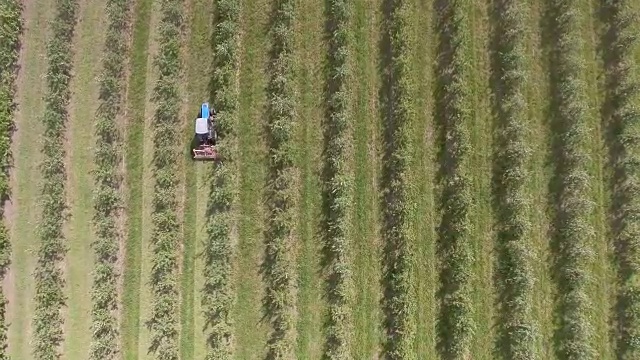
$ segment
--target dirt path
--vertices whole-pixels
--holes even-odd
[[[12,256],[10,270],[5,282],[9,303],[7,309],[7,323],[10,324],[8,336],[8,354],[15,359],[26,359],[31,358],[30,342],[32,333],[30,326],[33,310],[34,284],[32,274],[35,268],[36,253],[39,242],[35,227],[40,213],[38,201],[40,176],[37,166],[41,159],[40,148],[40,136],[42,132],[40,121],[44,109],[43,96],[45,89],[44,75],[47,69],[46,50],[47,39],[50,34],[47,22],[54,17],[53,1],[49,0],[25,1],[23,16],[25,20],[25,29],[22,40],[22,47],[20,57],[20,70],[17,82],[17,99],[18,107],[15,119],[16,131],[13,138],[12,149],[14,160],[14,167],[11,174],[12,210],[7,213],[12,245]]]

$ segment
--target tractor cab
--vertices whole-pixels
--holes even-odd
[[[195,135],[192,148],[192,157],[197,160],[217,160],[216,142],[217,136],[215,129],[215,109],[211,112],[208,103],[203,103],[197,118],[195,120]]]

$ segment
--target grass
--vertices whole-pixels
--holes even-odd
[[[8,214],[12,247],[12,254],[10,270],[5,283],[8,287],[7,294],[10,301],[7,308],[7,323],[10,324],[8,335],[8,353],[13,359],[30,358],[31,354],[29,342],[32,334],[30,321],[34,308],[33,298],[34,286],[32,275],[34,269],[38,242],[35,227],[40,209],[36,196],[41,176],[37,166],[42,158],[39,147],[39,134],[43,128],[40,122],[32,120],[40,117],[44,109],[42,98],[45,88],[44,74],[47,66],[45,55],[47,41],[51,33],[46,25],[53,16],[53,1],[26,2],[23,14],[25,21],[25,29],[22,39],[21,68],[17,82],[17,99],[18,107],[15,118],[17,130],[13,138],[12,150],[14,162],[11,184],[12,190],[12,214]]]
[[[381,270],[379,259],[379,220],[377,192],[380,169],[379,150],[379,122],[374,120],[379,118],[379,111],[377,101],[377,94],[380,78],[377,69],[377,54],[379,39],[379,23],[381,16],[379,7],[375,1],[364,0],[353,3],[352,29],[353,33],[352,67],[355,80],[353,93],[354,151],[354,202],[353,206],[354,234],[352,255],[354,260],[353,282],[355,287],[354,314],[353,358],[368,359],[377,357],[382,336],[382,313],[379,307]]]
[[[91,341],[90,324],[91,299],[88,295],[91,290],[91,273],[93,269],[93,252],[91,245],[95,238],[91,224],[93,214],[92,201],[92,189],[93,183],[90,171],[93,169],[93,153],[94,133],[93,129],[94,115],[97,109],[98,83],[94,80],[100,73],[102,67],[94,65],[99,63],[107,23],[99,21],[106,7],[102,3],[87,1],[82,4],[78,16],[84,20],[78,24],[76,33],[74,66],[75,76],[71,83],[72,89],[67,147],[68,159],[68,198],[71,214],[67,227],[69,252],[66,261],[66,275],[68,303],[67,316],[65,320],[65,337],[64,353],[71,358],[81,358],[88,353]]]
[[[133,13],[133,31],[130,62],[129,66],[130,76],[128,80],[126,146],[125,144],[125,182],[127,189],[126,211],[127,215],[127,233],[123,274],[123,297],[121,334],[123,343],[123,355],[126,360],[138,359],[140,316],[140,300],[143,221],[142,217],[143,185],[144,126],[147,85],[148,61],[148,47],[150,34],[150,23],[153,0],[141,0],[136,3]]]
[[[354,161],[353,236],[352,241],[354,297],[353,359],[372,359],[380,356],[383,324],[380,302],[381,253],[379,192],[381,149],[379,47],[381,33],[379,1],[359,0],[351,3],[351,64],[354,76],[351,87]],[[264,252],[264,186],[267,167],[264,137],[266,68],[269,40],[267,30],[271,0],[243,2],[241,22],[241,68],[239,73],[238,162],[239,196],[237,206],[237,256],[233,274],[237,292],[233,312],[235,358],[256,359],[264,357],[269,329],[259,307],[265,288],[258,271]],[[297,3],[295,45],[298,125],[295,140],[297,173],[295,214],[297,298],[295,355],[299,358],[319,358],[325,338],[322,324],[326,309],[320,270],[320,186],[323,61],[327,51],[322,39],[324,3],[306,0]],[[18,130],[14,141],[13,201],[9,222],[14,250],[5,288],[8,296],[9,352],[14,359],[30,358],[30,316],[33,312],[33,270],[35,262],[37,209],[39,147],[40,125],[33,121],[43,112],[45,46],[49,35],[45,21],[52,16],[52,0],[25,1],[27,26],[23,39],[22,66],[18,86]],[[122,283],[123,296],[121,333],[125,360],[147,359],[148,333],[142,320],[147,318],[150,295],[148,288],[151,181],[150,125],[152,109],[149,98],[153,77],[150,55],[155,51],[151,35],[157,11],[152,0],[135,0],[128,81],[126,155],[127,231]],[[439,309],[436,297],[438,262],[435,253],[438,188],[433,186],[436,169],[433,104],[433,72],[435,37],[431,1],[409,0],[408,24],[414,117],[409,126],[412,155],[409,165],[410,230],[416,257],[413,264],[416,334],[411,349],[419,359],[437,359],[435,323]],[[67,263],[69,305],[65,330],[65,357],[82,358],[89,346],[89,288],[91,261],[89,221],[91,182],[89,177],[92,131],[86,129],[92,123],[96,97],[95,90],[104,18],[99,10],[104,5],[85,1],[75,49],[75,74],[69,149],[69,194],[72,216],[68,225],[70,251]],[[488,43],[488,0],[468,0],[463,3],[469,20],[470,108],[474,108],[470,125],[473,206],[470,239],[474,256],[471,301],[476,328],[469,350],[477,360],[492,359],[496,334],[493,319],[498,316],[492,279],[495,257],[490,196],[491,140]],[[533,315],[540,329],[534,348],[539,359],[557,359],[553,337],[557,329],[553,310],[557,293],[551,270],[549,188],[553,168],[548,117],[548,65],[541,45],[543,0],[527,3],[527,60],[528,143],[532,149],[526,192],[532,201],[528,214],[534,261]],[[596,15],[598,0],[577,2],[583,46],[580,51],[588,103],[588,151],[593,160],[587,167],[592,180],[588,195],[595,206],[588,219],[595,229],[593,258],[587,267],[591,281],[587,289],[594,306],[588,311],[595,329],[592,344],[597,358],[613,359],[615,350],[610,323],[615,289],[607,221],[610,194],[599,110],[603,100],[601,79],[602,67],[597,52],[599,24]],[[200,292],[203,282],[201,257],[208,180],[212,170],[210,164],[194,164],[185,158],[184,174],[179,174],[184,184],[181,264],[180,353],[182,359],[203,358],[206,352]],[[190,15],[186,55],[184,141],[192,138],[192,118],[200,102],[209,100],[212,8],[209,0],[188,0]]]
[[[437,313],[437,305],[433,302],[437,287],[437,270],[435,266],[436,214],[434,192],[432,188],[436,171],[435,162],[433,123],[433,87],[432,66],[434,59],[435,41],[423,41],[423,34],[428,33],[432,30],[432,18],[420,15],[432,12],[432,3],[411,0],[412,14],[407,18],[411,33],[410,54],[411,68],[414,75],[413,94],[413,104],[415,112],[409,127],[411,140],[412,159],[409,163],[410,185],[408,197],[414,209],[410,220],[414,243],[415,257],[413,268],[415,283],[416,315],[416,334],[414,344],[414,351],[418,359],[435,359],[435,324]]]
[[[604,70],[601,58],[597,51],[599,44],[599,29],[602,25],[597,23],[598,17],[599,0],[591,0],[580,3],[580,25],[583,43],[582,56],[585,66],[584,78],[588,102],[587,123],[589,133],[588,150],[591,155],[591,160],[588,171],[593,180],[589,195],[593,204],[593,210],[590,221],[594,229],[594,235],[591,246],[595,255],[591,261],[590,268],[592,279],[589,292],[592,296],[592,323],[594,328],[593,339],[597,359],[609,359],[614,357],[610,335],[612,330],[609,316],[614,305],[614,282],[610,280],[615,277],[611,261],[613,257],[607,220],[607,211],[609,207],[609,189],[607,185],[608,179],[605,166],[608,160],[607,150],[604,143],[604,133],[600,111],[604,98]]]
[[[184,170],[184,179],[185,193],[183,209],[183,246],[181,280],[181,324],[180,353],[182,359],[192,359],[202,357],[202,352],[196,358],[196,348],[202,349],[204,344],[200,335],[203,329],[196,326],[196,319],[201,317],[201,313],[196,312],[199,308],[199,302],[200,286],[196,286],[195,274],[201,272],[196,260],[198,243],[198,226],[203,226],[198,220],[198,205],[208,197],[208,191],[199,187],[198,164],[191,162],[188,145],[193,137],[193,125],[190,120],[195,118],[200,105],[203,101],[207,101],[209,77],[205,75],[210,73],[210,62],[204,61],[200,56],[201,52],[211,48],[211,29],[213,12],[209,1],[199,0],[191,0],[187,8],[191,10],[188,16],[190,26],[186,56],[186,89],[187,93],[185,125],[183,131],[184,144],[181,148],[184,152],[185,165]],[[212,164],[203,164],[206,168],[206,173],[211,173]],[[200,340],[196,346],[196,339]]]
[[[480,0],[468,1],[469,23],[473,30],[471,35],[469,60],[472,65],[469,76],[471,92],[470,103],[474,119],[470,128],[470,145],[474,155],[470,158],[474,168],[470,173],[472,180],[471,192],[474,198],[474,205],[471,210],[472,231],[471,240],[475,261],[472,268],[474,290],[471,295],[474,306],[474,316],[476,328],[471,347],[471,353],[479,359],[493,359],[493,339],[495,335],[494,318],[494,294],[493,283],[494,241],[491,199],[491,178],[492,164],[491,153],[492,139],[491,135],[492,123],[489,94],[489,70],[490,64],[488,51],[490,36],[488,8],[485,2]]]
[[[549,215],[546,208],[548,196],[548,184],[551,178],[551,169],[548,163],[549,136],[546,126],[546,110],[549,105],[548,94],[548,80],[546,75],[548,68],[541,49],[542,42],[540,25],[543,9],[537,4],[532,4],[529,8],[526,27],[528,33],[526,65],[529,76],[527,86],[526,95],[528,100],[530,124],[528,138],[531,147],[530,164],[528,171],[530,175],[527,184],[527,191],[532,200],[531,206],[528,217],[531,222],[531,234],[534,269],[533,306],[533,318],[537,320],[540,337],[536,341],[536,349],[541,358],[553,359],[555,355],[552,350],[551,339],[553,335],[552,302],[552,288],[547,260],[550,255],[548,236],[550,221]]]
[[[298,275],[298,308],[296,357],[316,359],[321,357],[323,338],[322,326],[326,309],[326,301],[322,291],[320,259],[321,245],[319,225],[321,205],[319,174],[321,170],[322,109],[323,89],[323,59],[325,46],[322,39],[324,22],[323,15],[324,1],[304,0],[299,3],[298,8],[299,18],[296,25],[294,45],[298,48],[294,51],[298,91],[297,110],[300,118],[297,137],[296,165],[299,169],[297,216],[298,262],[297,267]]]
[[[236,338],[235,349],[237,358],[245,359],[262,358],[267,340],[267,324],[263,322],[260,306],[263,292],[263,285],[258,271],[264,250],[263,239],[263,222],[262,197],[266,174],[264,164],[266,153],[262,132],[264,117],[266,75],[262,70],[266,63],[268,38],[266,30],[269,12],[269,2],[265,0],[244,3],[241,16],[241,44],[243,44],[240,57],[240,85],[238,121],[238,166],[239,180],[237,260],[235,276],[237,295],[233,317],[235,321],[234,333]]]

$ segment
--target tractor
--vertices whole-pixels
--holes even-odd
[[[192,144],[192,158],[195,160],[219,160],[219,158],[216,147],[217,136],[216,127],[216,112],[214,108],[210,107],[208,102],[205,102],[201,105],[199,113],[195,121],[195,135]]]

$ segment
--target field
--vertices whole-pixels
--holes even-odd
[[[182,360],[193,359],[640,359],[640,84],[638,79],[640,2],[628,0],[249,0],[3,0],[0,4],[0,195],[4,201],[0,231],[0,304],[0,359]],[[189,155],[195,120],[202,102],[215,106],[220,162],[193,161]]]

